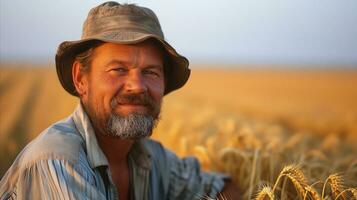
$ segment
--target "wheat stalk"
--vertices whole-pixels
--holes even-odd
[[[343,197],[344,193],[349,192],[351,192],[353,197],[355,198],[353,199],[357,199],[357,189],[355,188],[350,188],[346,189],[341,192],[336,196],[335,200],[339,200],[338,199],[341,195],[343,198],[345,197]]]
[[[338,194],[341,194],[343,189],[343,179],[341,175],[337,173],[329,175],[329,176],[326,180],[323,187],[322,194],[322,199],[324,199],[325,191],[327,184],[331,185],[330,186],[333,197],[341,196]],[[344,194],[340,195],[345,199],[343,195]]]
[[[352,190],[351,188],[351,191],[355,199],[357,199],[357,188],[353,188]]]
[[[249,191],[248,195],[249,193],[249,198],[247,199],[251,199],[251,194],[252,196],[254,186],[253,185],[257,170],[256,167],[257,169],[257,162],[259,154],[259,149],[256,149],[254,153],[252,173],[251,174],[249,184],[249,190],[247,191]]]
[[[273,191],[269,186],[264,186],[266,187],[263,187],[259,193],[257,195],[255,199],[256,200],[265,200],[267,198],[270,200],[274,200],[275,198]]]
[[[307,181],[307,180],[304,175],[300,168],[296,165],[287,165],[289,166],[285,166],[279,175],[275,184],[273,188],[273,192],[275,192],[275,190],[279,183],[281,178],[283,177],[287,177],[293,184],[295,188],[302,198],[304,196],[305,192],[305,188],[308,186]]]
[[[311,186],[307,186],[306,188],[305,186],[305,191],[306,191],[304,195],[304,200],[306,200],[307,197],[311,197],[308,199],[317,200],[321,200],[321,199],[317,191]]]

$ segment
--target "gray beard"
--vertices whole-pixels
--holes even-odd
[[[106,128],[107,130],[106,132],[108,136],[110,136],[122,139],[136,139],[143,138],[151,136],[152,132],[156,125],[158,120],[153,118],[152,116],[145,115],[134,113],[127,116],[121,116],[113,114],[110,116],[106,124]]]

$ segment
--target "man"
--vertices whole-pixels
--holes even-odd
[[[196,159],[192,158],[181,159],[155,141],[148,139],[158,120],[163,96],[183,86],[189,78],[188,60],[180,55],[165,41],[158,19],[151,10],[134,5],[124,5],[114,2],[108,2],[91,9],[83,27],[82,40],[64,42],[59,46],[56,58],[56,66],[59,79],[65,90],[80,99],[80,104],[70,117],[51,126],[42,133],[21,152],[1,181],[0,186],[0,199],[133,199],[142,200],[215,198],[221,192],[235,199],[236,188],[224,175],[202,172]]]

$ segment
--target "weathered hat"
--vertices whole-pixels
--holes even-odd
[[[167,81],[166,82],[164,95],[183,86],[187,81],[190,74],[189,63],[186,58],[178,54],[172,46],[164,40],[164,36],[158,19],[153,11],[147,8],[129,4],[120,4],[116,2],[106,2],[90,10],[88,16],[83,25],[83,29],[81,39],[76,41],[65,41],[59,45],[56,56],[56,67],[59,80],[66,91],[73,95],[78,96],[77,92],[74,85],[72,77],[72,67],[75,57],[80,53],[90,48],[94,41],[99,41],[120,44],[133,44],[141,42],[148,39],[155,39],[163,46],[167,53],[168,57],[168,61],[164,68]]]

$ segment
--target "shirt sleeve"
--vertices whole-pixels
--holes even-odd
[[[230,178],[224,174],[218,173],[210,173],[201,171],[199,162],[196,158],[192,157],[186,157],[182,159],[178,158],[175,154],[170,151],[166,150],[166,152],[169,164],[170,170],[169,189],[168,193],[169,199],[178,199],[182,200],[195,199],[208,199],[208,197],[213,199],[217,197],[218,193],[221,192],[225,184],[225,180]]]
[[[63,200],[72,199],[105,199],[105,195],[98,191],[95,185],[95,180],[89,170],[86,169],[86,166],[81,166],[80,163],[74,164],[64,160],[40,160],[30,167],[23,171],[23,172],[19,177],[15,193],[17,198],[15,199],[65,199]]]

